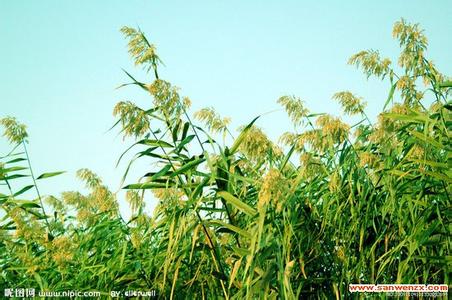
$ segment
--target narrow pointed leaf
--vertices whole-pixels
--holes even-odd
[[[65,171],[58,171],[60,172],[56,172],[44,173],[42,174],[36,178],[37,180],[57,176],[61,174],[65,173]]]
[[[251,216],[257,215],[257,211],[253,208],[236,197],[225,191],[221,191],[217,193],[217,194],[235,207],[245,213]]]

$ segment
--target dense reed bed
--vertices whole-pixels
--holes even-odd
[[[149,107],[139,107],[131,102],[120,102],[114,107],[117,124],[123,135],[137,140],[126,152],[136,152],[129,165],[152,161],[152,168],[138,180],[127,178],[128,167],[123,178],[128,199],[120,199],[104,185],[97,175],[85,168],[76,174],[85,183],[90,193],[66,192],[59,196],[44,196],[39,194],[39,182],[60,172],[33,175],[27,149],[27,134],[24,126],[8,116],[0,121],[13,150],[2,154],[0,166],[0,207],[2,211],[0,227],[0,287],[31,287],[41,290],[98,290],[108,295],[111,290],[156,290],[160,298],[227,299],[275,299],[318,298],[326,299],[347,297],[349,283],[449,283],[451,266],[451,152],[450,135],[451,123],[450,82],[426,56],[427,40],[419,26],[401,20],[394,25],[393,35],[400,45],[401,54],[395,63],[374,50],[362,51],[352,56],[348,62],[364,71],[365,76],[379,78],[389,83],[388,97],[381,102],[382,112],[374,123],[366,115],[366,106],[363,99],[349,91],[340,91],[331,97],[340,103],[345,114],[360,118],[356,124],[349,124],[332,115],[311,112],[297,96],[282,96],[277,101],[286,111],[294,126],[274,142],[256,125],[272,117],[256,118],[237,132],[229,129],[229,118],[223,118],[211,107],[191,114],[189,99],[180,95],[178,89],[158,76],[160,61],[155,48],[140,30],[124,27],[122,31],[128,41],[129,51],[137,66],[144,67],[153,78],[150,82],[142,82],[126,72],[130,85],[143,90],[153,101]],[[124,220],[118,210],[118,201],[129,201],[133,215],[130,220]],[[145,214],[144,199],[158,198],[159,203],[153,215]],[[29,178],[30,184],[13,190],[11,183],[22,177]],[[26,191],[35,191],[36,199],[22,199]]]

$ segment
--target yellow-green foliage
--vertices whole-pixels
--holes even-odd
[[[316,298],[327,299],[348,297],[348,283],[450,283],[451,174],[450,155],[451,104],[448,99],[451,85],[426,56],[427,39],[418,25],[411,25],[402,20],[394,25],[394,37],[400,42],[401,54],[398,60],[401,74],[395,72],[390,59],[381,59],[378,51],[368,50],[352,56],[348,62],[361,68],[366,75],[388,80],[391,87],[381,105],[384,109],[374,124],[365,116],[365,100],[346,90],[332,95],[347,114],[363,118],[356,124],[348,124],[337,117],[325,114],[311,114],[298,96],[283,96],[277,101],[286,111],[295,128],[280,137],[280,145],[270,140],[255,122],[267,122],[266,116],[240,128],[240,133],[234,138],[228,128],[229,119],[220,117],[211,107],[195,113],[195,118],[204,123],[205,130],[193,122],[188,113],[190,101],[180,96],[178,89],[158,77],[159,60],[156,50],[139,30],[125,27],[121,30],[129,40],[129,50],[137,65],[153,71],[156,80],[150,83],[139,82],[127,73],[132,82],[153,98],[153,107],[140,108],[131,102],[120,102],[113,110],[124,135],[135,137],[140,149],[132,163],[140,163],[140,157],[152,158],[155,163],[139,181],[125,186],[128,191],[125,199],[119,199],[103,185],[100,178],[87,169],[80,170],[76,175],[87,184],[88,194],[65,192],[59,197],[48,197],[46,209],[38,200],[26,201],[20,196],[31,187],[39,191],[35,181],[59,174],[47,173],[33,179],[34,184],[14,191],[10,183],[17,178],[30,174],[31,168],[21,166],[30,159],[18,149],[1,158],[0,171],[2,220],[0,224],[0,287],[34,287],[41,290],[100,290],[107,295],[110,290],[155,290],[162,298],[195,299],[279,299]],[[7,138],[15,147],[27,137],[24,127],[11,118],[1,120]],[[118,210],[118,201],[128,201],[134,214],[129,222],[123,220]],[[149,193],[160,202],[152,216],[146,215],[143,209]],[[226,132],[234,139],[230,146],[224,146]],[[223,144],[215,142],[218,134],[223,134]]]

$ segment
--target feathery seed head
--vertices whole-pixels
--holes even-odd
[[[94,173],[90,170],[85,168],[81,169],[80,169],[76,172],[76,176],[80,179],[85,182],[86,186],[87,187],[92,189],[102,184],[102,181],[99,176]]]
[[[317,118],[316,123],[321,129],[322,134],[324,138],[327,137],[331,137],[333,143],[337,143],[339,144],[343,142],[347,139],[349,133],[350,127],[349,125],[343,122],[338,118],[325,114]]]
[[[398,39],[401,45],[409,47],[420,47],[425,48],[428,44],[427,38],[424,34],[423,30],[419,26],[419,24],[414,24],[412,25],[408,23],[402,18],[401,20],[396,22],[393,27],[393,37]]]
[[[334,193],[340,190],[340,175],[338,170],[337,170],[331,174],[329,178],[329,182],[328,185],[330,192]]]
[[[346,114],[351,115],[362,114],[366,105],[366,103],[362,101],[362,98],[356,96],[351,93],[352,92],[346,91],[342,91],[344,92],[338,92],[333,95],[333,99],[337,100],[341,105],[343,109]]]
[[[143,239],[142,232],[136,228],[133,228],[131,231],[130,240],[134,248],[137,249],[140,247]]]
[[[322,133],[321,130],[317,129],[311,129],[313,130],[308,130],[298,135],[297,143],[297,147],[298,149],[302,149],[307,145],[308,145],[313,149],[320,151],[323,151],[327,145],[326,142],[328,141],[322,137]]]
[[[135,65],[143,65],[148,64],[147,71],[151,69],[156,69],[158,65],[162,62],[156,53],[156,47],[152,44],[150,44],[142,32],[133,28],[127,27],[122,27],[121,31],[129,40],[128,44],[129,52],[131,56],[135,61]]]
[[[408,109],[407,105],[398,103],[394,104],[389,111],[392,113],[397,114],[408,114]],[[383,122],[383,116],[381,116],[379,120],[381,122]]]
[[[53,260],[58,264],[56,265],[62,266],[71,261],[73,257],[73,251],[75,248],[75,246],[69,237],[65,236],[60,236],[55,238],[52,242],[52,246],[51,247],[53,251],[53,255],[52,256]]]
[[[188,109],[189,108],[191,107],[192,103],[192,102],[189,97],[183,97],[182,102],[184,107]]]
[[[283,106],[291,119],[295,126],[298,126],[302,124],[302,122],[303,118],[307,116],[310,112],[304,107],[304,103],[301,99],[294,96],[283,96],[279,98],[277,102]]]
[[[77,207],[81,207],[86,206],[87,202],[86,198],[80,193],[78,192],[64,192],[61,194],[62,202],[68,205]]]
[[[360,166],[363,167],[367,167],[365,166],[371,167],[371,168],[375,166],[375,164],[377,161],[377,157],[373,154],[369,152],[361,152],[358,154],[360,161]]]
[[[423,147],[417,144],[415,144],[410,150],[408,155],[406,155],[410,158],[415,159],[425,159],[426,152],[425,151]]]
[[[212,133],[225,132],[227,129],[227,127],[230,123],[231,119],[226,117],[227,118],[221,118],[219,114],[211,107],[207,107],[209,108],[204,108],[196,112],[195,111],[194,117],[199,120],[203,122]]]
[[[90,195],[92,199],[91,201],[93,209],[97,209],[101,212],[105,212],[110,211],[115,212],[117,209],[117,204],[116,199],[114,195],[111,191],[109,191],[107,187],[102,185],[100,186],[95,187],[91,195]]]
[[[284,198],[287,193],[288,189],[288,184],[286,180],[283,176],[278,169],[273,168],[268,171],[263,178],[263,182],[259,193],[258,202],[258,209],[260,210],[265,209],[266,206],[271,203],[273,207],[276,207],[276,212],[280,212],[282,208],[284,202]]]
[[[136,138],[145,134],[150,131],[150,121],[149,117],[144,110],[138,107],[130,101],[122,102],[117,103],[113,111],[113,116],[119,116],[120,121],[124,132],[124,137],[128,136],[132,136]]]
[[[322,168],[322,163],[319,158],[315,157],[312,153],[308,152],[304,152],[304,153],[300,155],[300,171],[302,174],[304,178],[311,178],[320,174],[324,174],[324,168]]]
[[[279,137],[278,142],[284,146],[288,146],[290,147],[295,146],[295,150],[297,151],[301,151],[304,147],[304,145],[300,134],[298,134],[290,132],[285,132]]]
[[[174,209],[175,207],[179,207],[183,204],[183,200],[185,195],[184,192],[177,188],[162,188],[160,189],[153,189],[152,191],[155,197],[161,201],[160,204],[162,208],[167,209],[167,208]]]
[[[383,78],[385,76],[391,71],[390,67],[391,61],[387,58],[381,59],[378,51],[372,50],[368,50],[366,51],[362,51],[354,55],[349,59],[348,64],[353,65],[357,67],[361,67],[368,78],[372,75]]]
[[[66,210],[64,203],[59,199],[53,196],[49,196],[45,198],[45,202],[55,209],[56,211],[63,212]]]
[[[399,43],[402,48],[402,51],[399,57],[399,65],[407,71],[411,72],[416,76],[423,74],[425,69],[429,64],[424,62],[424,53],[427,47],[428,43],[427,39],[418,23],[413,25],[408,23],[402,18],[400,21],[396,22],[393,28],[393,37],[398,39]]]
[[[26,131],[26,126],[23,124],[18,123],[16,119],[12,117],[6,117],[1,119],[0,118],[0,123],[4,128],[5,130],[3,136],[4,136],[8,139],[11,144],[18,144],[25,140],[25,142],[28,135]]]
[[[158,79],[148,86],[148,90],[154,98],[154,105],[160,108],[163,113],[166,117],[173,116],[179,116],[184,108],[188,108],[190,101],[184,100],[186,101],[180,102],[181,98],[178,92],[180,90],[176,87],[172,86],[169,82],[159,79]],[[183,108],[182,105],[186,105]]]
[[[132,210],[132,212],[137,212],[140,207],[141,207],[143,203],[143,199],[138,191],[130,190],[129,189],[126,193],[126,199],[130,206]]]
[[[401,76],[397,82],[396,87],[400,90],[404,90],[406,89],[413,90],[415,85],[414,82],[409,76],[405,75],[403,76]]]
[[[87,208],[82,208],[77,211],[77,217],[76,215],[77,220],[81,223],[92,224],[94,221],[95,214],[92,212]]]
[[[277,156],[282,154],[282,150],[269,139],[263,131],[259,128],[253,125],[249,129],[245,135],[240,147],[241,152],[253,160],[260,160],[267,156],[270,151]],[[244,128],[240,128],[241,131]]]

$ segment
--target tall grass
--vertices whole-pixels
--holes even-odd
[[[116,195],[107,189],[98,176],[85,169],[79,171],[78,177],[86,183],[91,193],[66,192],[59,197],[47,197],[48,207],[52,207],[53,215],[46,213],[41,202],[21,200],[20,195],[37,184],[0,195],[0,204],[5,213],[0,228],[0,287],[35,287],[42,290],[101,290],[107,295],[110,290],[155,289],[162,298],[288,299],[303,298],[347,298],[349,283],[450,283],[451,248],[451,166],[450,153],[451,104],[449,99],[451,84],[426,56],[427,40],[419,26],[401,20],[395,24],[393,34],[402,48],[398,63],[401,72],[396,72],[391,61],[373,50],[358,52],[348,62],[362,69],[367,77],[374,76],[391,83],[387,99],[381,103],[383,110],[374,124],[365,114],[365,101],[349,91],[340,91],[332,97],[342,105],[345,113],[362,118],[357,124],[348,124],[331,115],[311,113],[299,97],[283,96],[278,100],[293,122],[294,129],[283,134],[278,142],[271,141],[257,125],[259,117],[243,127],[235,138],[228,127],[229,120],[221,117],[210,107],[189,116],[190,99],[180,96],[178,89],[159,77],[158,69],[161,61],[152,45],[141,31],[126,27],[122,30],[129,42],[129,51],[137,66],[142,66],[155,77],[151,83],[141,82],[128,73],[130,84],[139,87],[153,99],[152,107],[141,108],[130,102],[119,102],[113,110],[122,133],[137,140],[127,151],[137,150],[124,175],[125,182],[130,165],[149,158],[155,163],[139,181],[124,186],[133,214],[131,220],[124,221],[118,211]],[[30,158],[14,151],[3,157],[0,166],[0,181],[6,186],[32,169],[19,166]],[[13,146],[25,144],[26,133],[14,119],[3,119],[2,123]],[[152,217],[144,212],[144,196],[151,192],[160,201]],[[47,173],[36,178],[49,177],[58,173]],[[233,140],[226,146],[226,135]]]

